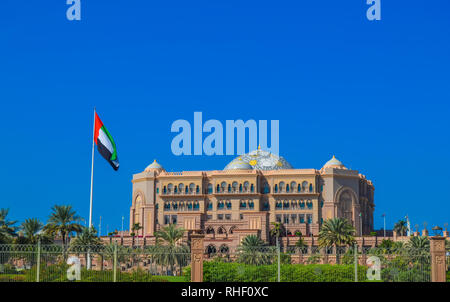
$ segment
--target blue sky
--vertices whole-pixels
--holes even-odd
[[[233,156],[173,156],[169,145],[174,137],[169,128],[176,119],[193,120],[193,111],[202,111],[204,119],[280,120],[280,153],[296,168],[320,168],[334,154],[349,167],[360,171],[375,183],[375,228],[382,228],[382,213],[386,212],[388,227],[408,213],[413,224],[442,225],[449,221],[450,205],[449,180],[449,136],[450,4],[447,0],[424,1],[382,1],[382,21],[372,22],[366,20],[366,1],[255,1],[251,0],[187,1],[82,1],[82,20],[70,22],[66,18],[66,1],[28,1],[2,0],[0,6],[0,159],[0,207],[10,208],[11,218],[21,220],[33,216],[45,221],[53,204],[72,204],[82,217],[88,218],[89,202],[92,126],[92,108],[96,106],[101,118],[116,141],[121,167],[117,173],[96,153],[94,205],[94,224],[102,217],[102,233],[120,228],[122,214],[127,227],[131,200],[131,175],[140,172],[156,158],[169,171],[222,169]]]

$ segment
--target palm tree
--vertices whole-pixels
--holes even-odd
[[[70,233],[74,232],[79,233],[82,231],[82,226],[78,223],[82,220],[76,213],[73,209],[71,205],[64,205],[60,206],[56,205],[52,207],[52,212],[49,219],[47,223],[44,227],[44,231],[49,235],[54,237],[60,235],[62,239],[63,246],[65,246],[67,239]]]
[[[430,240],[425,236],[417,236],[409,238],[409,241],[405,243],[405,249],[406,255],[402,256],[410,261],[409,262],[420,265],[429,264],[430,260]]]
[[[407,229],[407,224],[406,220],[399,220],[394,226],[394,232],[395,232],[401,236],[404,236],[406,234],[408,227]]]
[[[16,235],[17,227],[13,225],[18,221],[11,221],[7,218],[9,211],[9,209],[2,208],[1,210],[0,208],[0,244],[9,243],[11,242],[14,237],[16,237]]]
[[[355,231],[354,227],[345,219],[341,218],[333,218],[325,221],[322,225],[321,229],[319,233],[319,237],[318,241],[321,248],[328,247],[334,247],[336,250],[336,262],[339,263],[339,254],[337,248],[340,246],[348,246],[353,245],[355,241],[354,237]]]
[[[112,244],[112,237],[118,234],[118,231],[116,230],[112,232],[110,232],[109,231],[108,236],[110,240],[110,244]]]
[[[278,247],[279,243],[279,236],[280,238],[284,231],[284,227],[282,223],[280,222],[274,222],[270,223],[274,226],[270,231],[270,235],[276,238],[276,244]]]
[[[169,224],[168,226],[164,227],[160,230],[155,232],[156,245],[147,248],[152,255],[152,257],[158,265],[170,266],[172,275],[176,264],[181,267],[187,264],[188,257],[189,253],[189,247],[181,242],[185,232],[185,229],[181,228],[177,228],[174,224]]]
[[[133,234],[132,232],[133,236],[132,234],[133,238],[133,242],[134,241],[134,237],[136,234],[137,232],[137,244],[139,247],[139,230],[142,229],[142,225],[141,227],[140,223],[137,223],[133,224],[132,228]]]
[[[32,244],[36,244],[39,240],[39,239],[44,243],[51,243],[51,238],[41,233],[43,229],[44,225],[39,219],[35,218],[30,218],[32,219],[26,219],[21,225],[21,229],[23,233],[27,243]]]
[[[81,232],[77,234],[77,236],[71,241],[70,246],[70,250],[74,252],[83,253],[87,262],[88,257],[92,257],[91,251],[95,252],[99,252],[102,257],[102,247],[103,243],[101,239],[97,235],[96,229],[92,226],[91,228],[86,227],[82,227]],[[101,266],[103,266],[103,259],[101,259]],[[100,268],[103,269],[103,267]]]
[[[270,264],[276,255],[276,250],[271,247],[267,247],[265,242],[257,236],[252,235],[244,237],[237,249],[238,257],[237,262],[246,264],[257,265]]]

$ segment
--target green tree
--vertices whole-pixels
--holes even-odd
[[[82,227],[79,223],[82,219],[76,214],[75,210],[73,210],[71,205],[64,205],[60,206],[56,205],[52,207],[52,212],[49,219],[47,223],[44,227],[44,231],[49,235],[53,237],[57,236],[61,236],[62,240],[63,246],[65,246],[69,235],[73,232],[79,233],[82,231]]]
[[[355,241],[354,237],[355,231],[354,227],[345,219],[341,218],[333,218],[325,221],[324,222],[319,233],[319,237],[318,241],[321,248],[334,247],[336,251],[336,262],[339,263],[339,254],[338,247],[345,246],[349,246],[353,245]]]
[[[394,224],[394,232],[395,232],[401,236],[405,236],[408,229],[406,220],[399,220],[398,222]]]
[[[276,250],[272,247],[267,247],[264,241],[258,237],[254,235],[244,237],[237,249],[238,259],[237,257],[237,262],[246,264],[257,265],[270,264],[273,262],[273,258],[276,257]]]
[[[275,237],[277,246],[279,245],[279,238],[282,237],[282,233],[283,235],[285,231],[284,226],[281,222],[272,222],[273,227],[270,231],[270,235],[273,237]]]
[[[180,268],[187,265],[190,250],[189,247],[181,242],[185,232],[185,229],[181,228],[177,228],[174,224],[169,224],[168,226],[164,227],[160,230],[155,232],[156,245],[147,247],[156,263],[163,266],[169,266],[173,275],[175,267],[177,264]]]
[[[75,238],[71,241],[70,246],[70,251],[84,254],[86,258],[87,260],[89,255],[92,261],[93,254],[99,254],[102,258],[103,246],[102,248],[103,243],[101,239],[97,235],[96,229],[92,226],[91,228],[86,227],[82,227],[81,232],[79,232]],[[100,262],[103,263],[103,261]]]
[[[131,233],[133,237],[133,243],[134,241],[134,236],[138,235],[137,236],[137,244],[139,247],[139,230],[143,229],[141,228],[143,227],[139,224],[141,223],[135,223],[134,225],[133,223],[132,230],[133,232]]]
[[[18,221],[12,221],[8,219],[8,217],[9,209],[2,208],[1,210],[0,208],[0,244],[11,243],[13,238],[17,236],[16,232],[18,228],[14,225]]]
[[[49,236],[42,232],[43,230],[44,225],[39,219],[35,218],[29,218],[31,219],[26,219],[21,225],[21,230],[23,233],[25,239],[25,243],[33,244],[37,244],[38,241],[41,240],[41,243],[48,244],[52,242],[52,238],[49,237]]]

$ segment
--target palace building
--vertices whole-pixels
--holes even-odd
[[[294,169],[284,158],[259,149],[238,157],[230,162],[223,170],[200,171],[167,172],[156,160],[140,173],[133,175],[133,193],[130,211],[130,231],[135,223],[139,223],[143,228],[135,232],[137,236],[145,238],[148,244],[154,243],[154,232],[172,223],[189,231],[202,231],[205,235],[205,247],[219,249],[235,248],[246,235],[256,235],[269,243],[271,230],[274,221],[282,223],[286,237],[296,237],[300,232],[305,237],[313,238],[317,235],[324,220],[336,217],[344,217],[355,226],[357,236],[373,232],[374,187],[371,181],[357,171],[348,169],[334,155],[320,170],[312,169]]]

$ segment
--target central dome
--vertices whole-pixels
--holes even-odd
[[[237,167],[246,167],[243,169],[263,170],[267,171],[269,170],[294,169],[283,157],[275,155],[267,151],[259,149],[251,152],[240,156],[231,161],[223,170],[233,170],[240,169]]]

